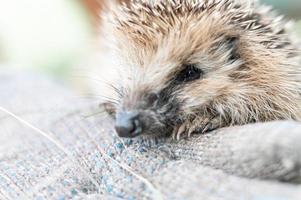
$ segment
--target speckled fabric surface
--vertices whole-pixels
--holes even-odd
[[[133,140],[123,140],[117,137],[112,128],[112,122],[101,114],[90,117],[97,109],[97,101],[84,99],[71,90],[42,76],[20,73],[6,73],[0,72],[0,105],[17,115],[30,124],[47,133],[50,139],[4,112],[0,111],[0,199],[116,199],[125,199],[129,200],[142,199],[204,199],[208,200],[223,199],[236,200],[240,199],[261,200],[288,200],[301,199],[301,124],[296,122],[275,122],[227,128],[203,135],[196,135],[189,139],[176,142],[168,139],[153,143],[137,139]]]

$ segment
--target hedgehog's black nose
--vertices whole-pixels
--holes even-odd
[[[120,137],[124,137],[131,138],[137,136],[142,132],[142,128],[141,123],[139,119],[139,113],[135,112],[121,112],[116,114],[116,122],[115,127],[116,131]]]

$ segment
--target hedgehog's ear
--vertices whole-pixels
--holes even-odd
[[[239,59],[240,57],[239,50],[238,52],[240,39],[239,36],[233,35],[229,36],[226,36],[223,42],[223,46],[225,47],[228,52],[230,52],[229,58],[230,59],[228,60],[233,62]]]
[[[116,110],[115,106],[111,103],[109,102],[104,102],[99,105],[99,106],[102,110],[103,108],[103,111],[107,113],[110,117],[114,119],[115,118]]]

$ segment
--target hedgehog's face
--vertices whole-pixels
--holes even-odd
[[[110,32],[105,34],[114,40],[105,40],[113,47],[112,55],[107,58],[119,63],[109,66],[119,73],[111,83],[116,91],[113,104],[103,104],[116,120],[116,129],[119,135],[125,137],[134,137],[140,135],[162,136],[171,134],[176,127],[199,118],[210,120],[219,117],[219,127],[227,125],[287,118],[296,118],[291,115],[297,106],[293,100],[299,98],[299,94],[295,88],[295,82],[289,81],[299,79],[292,76],[292,66],[296,65],[296,61],[287,57],[293,57],[292,47],[286,38],[284,30],[268,25],[278,23],[278,20],[263,16],[255,11],[250,12],[249,4],[244,1],[169,1],[157,0],[151,1],[131,1],[135,6],[124,6],[116,10],[112,18],[112,23],[108,23],[105,30]],[[199,126],[198,122],[192,126]]]
[[[202,30],[207,32],[209,27],[205,28],[199,27],[178,35],[177,32],[172,32],[167,35],[157,35],[147,44],[142,44],[127,37],[119,40],[117,55],[114,56],[120,58],[119,71],[119,79],[115,85],[118,89],[118,104],[113,107],[107,105],[116,120],[116,130],[120,137],[134,137],[140,135],[162,136],[171,134],[174,127],[181,124],[197,115],[214,114],[215,110],[209,106],[217,95],[222,95],[223,90],[227,91],[227,88],[231,87],[232,82],[228,72],[237,67],[241,64],[237,50],[239,42],[238,36],[228,31],[226,35],[218,31],[214,34],[208,35],[199,31]]]

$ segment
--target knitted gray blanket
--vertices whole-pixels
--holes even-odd
[[[112,127],[112,122],[103,114],[92,115],[97,109],[97,101],[84,99],[71,90],[45,77],[29,74],[5,73],[1,72],[0,78],[0,199],[126,199],[130,200],[139,199],[193,199],[210,200],[223,199],[236,200],[240,199],[273,200],[286,200],[301,199],[301,130],[301,123],[288,121],[257,124],[222,129],[203,135],[195,135],[189,139],[176,142],[168,139],[156,142],[143,141],[139,139],[125,140],[117,137]]]

